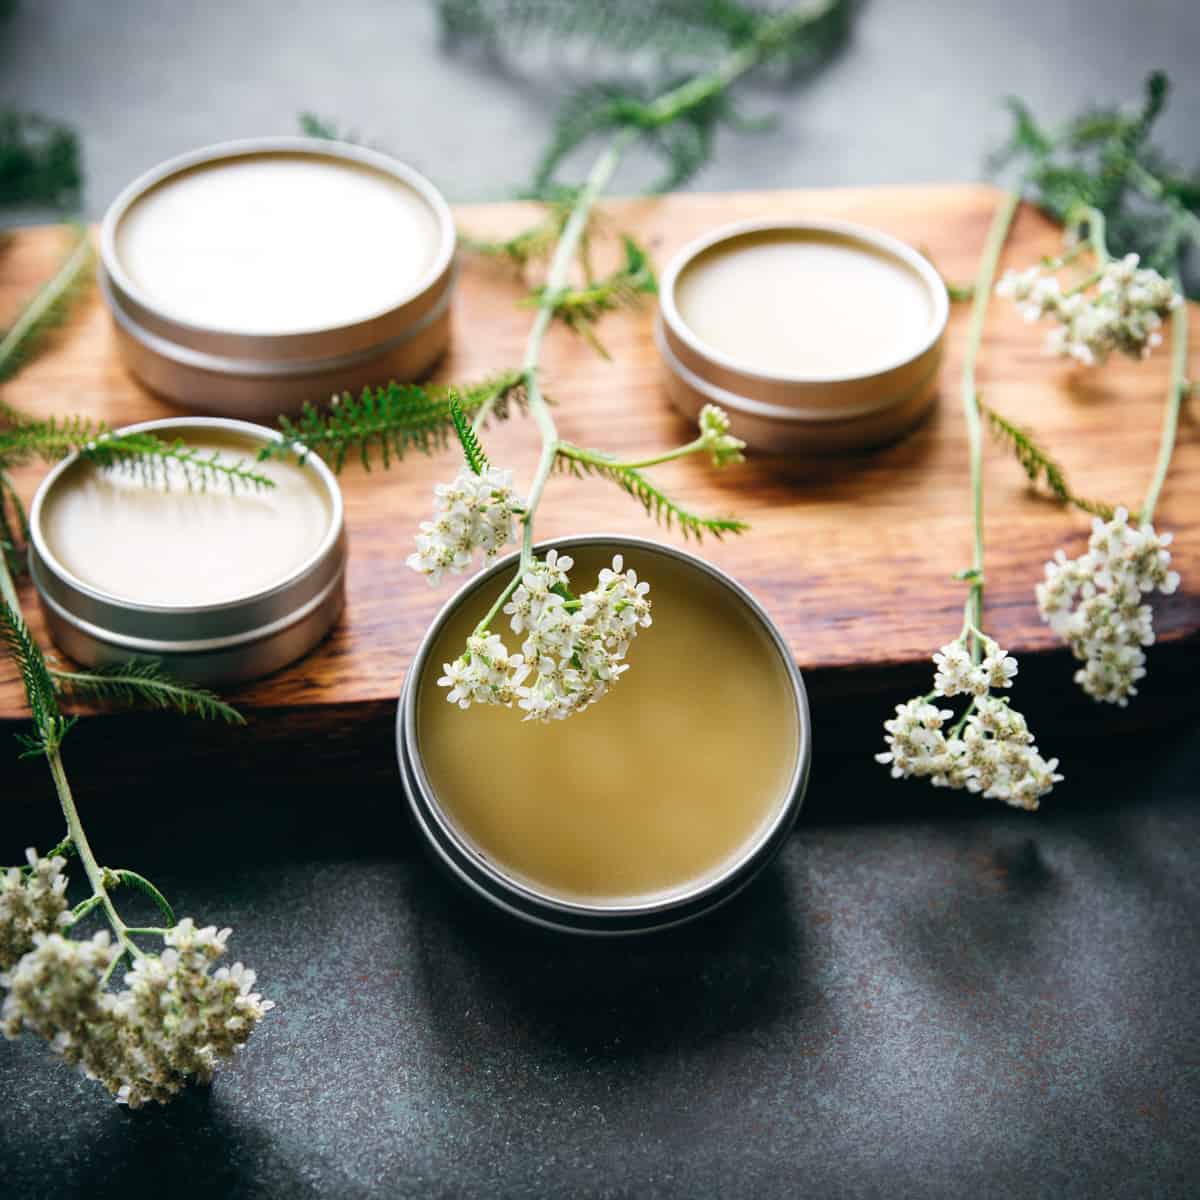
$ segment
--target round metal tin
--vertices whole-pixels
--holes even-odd
[[[181,680],[209,685],[236,683],[272,673],[305,654],[325,636],[344,607],[344,584],[348,547],[340,489],[330,469],[312,454],[302,464],[329,498],[330,528],[314,553],[286,578],[270,588],[222,603],[198,606],[165,606],[141,604],[101,592],[75,577],[58,561],[45,540],[42,517],[45,500],[78,455],[58,464],[41,483],[30,510],[30,569],[51,637],[64,654],[86,667],[106,666],[139,658],[155,658]],[[188,417],[150,421],[126,427],[118,432],[150,432],[175,437],[185,430],[223,430],[263,444],[281,440],[277,432],[248,422],[220,418]]]
[[[949,305],[944,283],[925,257],[893,237],[859,225],[839,221],[757,220],[721,227],[689,243],[676,254],[663,272],[655,337],[664,364],[667,392],[674,407],[694,419],[705,404],[716,403],[730,412],[734,432],[754,448],[772,453],[815,454],[861,450],[896,439],[918,422],[935,399]],[[808,375],[753,369],[701,341],[683,320],[676,303],[676,284],[682,272],[700,255],[715,246],[759,233],[789,232],[861,246],[874,254],[888,256],[909,270],[928,291],[932,315],[927,336],[896,360],[866,374]]]
[[[440,631],[457,609],[475,593],[513,570],[518,554],[507,556],[464,586],[441,610],[416,652],[402,688],[397,715],[397,752],[401,778],[419,831],[437,861],[456,881],[495,907],[526,922],[556,931],[597,936],[647,933],[683,924],[715,909],[744,889],[776,856],[792,830],[803,802],[811,758],[811,725],[803,679],[780,632],[756,599],[732,578],[693,554],[645,539],[615,534],[596,534],[559,539],[538,545],[538,552],[596,547],[615,553],[662,556],[676,560],[720,583],[749,611],[774,644],[792,685],[798,732],[795,760],[788,785],[780,797],[778,810],[766,828],[743,847],[719,875],[671,896],[644,903],[592,905],[546,894],[501,869],[461,834],[440,806],[422,762],[417,729],[417,689]],[[601,702],[620,702],[618,693]]]
[[[180,155],[150,170],[128,186],[109,207],[100,230],[100,287],[113,319],[117,346],[127,367],[147,388],[168,400],[197,411],[221,415],[264,418],[299,409],[305,401],[321,402],[334,393],[388,382],[414,380],[429,372],[448,346],[456,232],[450,209],[437,189],[418,172],[382,153],[360,146],[312,138],[282,137],[227,142]],[[251,334],[190,323],[167,314],[127,276],[117,253],[117,230],[126,212],[144,194],[171,177],[214,162],[273,155],[305,155],[369,167],[400,180],[422,198],[434,215],[440,240],[432,264],[418,281],[385,310],[349,324],[284,333]]]

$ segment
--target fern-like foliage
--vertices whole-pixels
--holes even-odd
[[[84,294],[92,276],[95,255],[86,229],[79,228],[75,243],[54,275],[34,296],[0,340],[0,383],[10,379],[38,352],[50,332],[64,321],[77,300]]]
[[[49,673],[52,683],[60,694],[86,697],[103,702],[133,707],[139,704],[235,725],[245,725],[245,720],[240,713],[209,690],[186,685],[171,676],[157,660],[136,660],[87,672],[50,669]]]
[[[1019,427],[988,406],[980,402],[980,409],[986,420],[990,431],[998,441],[1009,448],[1033,485],[1042,480],[1058,501],[1087,513],[1110,521],[1115,510],[1114,505],[1081,497],[1072,491],[1061,466],[1048,452],[1035,441],[1030,431]]]
[[[67,127],[37,115],[8,108],[0,110],[0,207],[52,207],[68,210],[78,207],[83,180],[78,140],[75,134]]]
[[[1009,100],[1014,125],[1008,142],[990,160],[994,170],[1013,164],[1021,171],[1028,198],[1061,222],[1074,211],[1085,205],[1099,210],[1105,218],[1107,243],[1114,254],[1139,253],[1146,265],[1170,275],[1187,246],[1200,242],[1200,171],[1182,171],[1150,142],[1154,126],[1166,106],[1169,90],[1167,76],[1157,71],[1147,78],[1142,104],[1137,109],[1101,108],[1089,110],[1056,132],[1041,126],[1023,102]]]
[[[413,449],[427,454],[445,446],[454,433],[449,387],[391,383],[383,387],[365,389],[357,399],[346,392],[325,409],[307,404],[298,418],[280,418],[279,424],[284,440],[261,451],[260,459],[296,455],[302,460],[310,453],[319,453],[336,472],[341,470],[349,456],[356,455],[367,470],[376,456],[385,468]],[[469,419],[485,408],[497,419],[507,419],[513,407],[525,407],[525,374],[511,369],[476,384],[454,389],[462,413]]]
[[[560,442],[554,468],[578,478],[593,475],[609,480],[641,503],[647,514],[668,528],[677,527],[685,539],[693,536],[699,541],[706,532],[720,539],[725,533],[740,534],[749,528],[746,522],[730,517],[710,517],[694,513],[673,500],[652,483],[640,470],[607,459],[600,454]]]
[[[59,706],[58,696],[44,657],[21,616],[7,602],[0,600],[0,641],[15,663],[20,674],[34,725],[34,735],[17,735],[23,749],[22,757],[50,754],[57,750],[74,722],[73,718],[64,717]]]
[[[25,561],[20,549],[28,541],[29,529],[27,515],[22,501],[6,472],[0,469],[0,551],[11,574],[18,575],[25,569]]]
[[[464,414],[461,403],[456,393],[451,391],[448,397],[448,405],[454,431],[457,436],[469,467],[475,475],[480,476],[489,468],[490,464],[479,437]]]
[[[465,250],[485,256],[505,260],[520,272],[533,263],[543,261],[551,256],[570,215],[578,195],[578,189],[572,187],[546,188],[545,193],[537,197],[545,206],[544,216],[538,221],[506,239],[481,239],[460,230],[458,239]],[[580,259],[587,265],[589,252],[589,231],[585,230],[580,243]]]
[[[150,432],[114,432],[104,424],[80,417],[25,420],[0,430],[0,470],[36,459],[52,463],[74,453],[104,469],[136,475],[148,486],[170,487],[180,482],[190,490],[203,491],[216,486],[227,486],[230,490],[274,488],[275,482],[242,459],[224,459],[219,452],[198,449],[179,439],[165,440]]]
[[[594,332],[594,324],[606,313],[622,307],[637,306],[645,296],[657,294],[657,282],[648,254],[629,235],[622,235],[624,258],[622,265],[610,275],[582,288],[565,288],[550,296],[544,287],[535,289],[528,302],[537,307],[549,300],[555,317],[584,338],[606,359],[610,356]]]
[[[617,78],[594,78],[567,100],[557,117],[550,145],[539,162],[531,190],[534,198],[550,199],[560,186],[556,175],[566,158],[590,139],[626,128],[637,128],[646,147],[664,161],[664,172],[649,190],[662,191],[681,186],[711,158],[716,131],[722,122],[744,127],[723,90],[668,112],[653,102],[675,83],[689,78],[698,64],[755,44],[775,63],[795,72],[826,60],[846,34],[853,0],[813,0],[806,20],[780,25],[780,7],[732,0],[439,0],[442,27],[451,42],[475,41],[496,52],[527,56],[540,43],[558,53],[574,44],[586,51],[587,60]],[[663,69],[654,83],[630,81],[625,63],[628,54],[654,52]]]

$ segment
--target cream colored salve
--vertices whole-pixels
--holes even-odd
[[[548,725],[522,721],[522,712],[476,705],[464,711],[448,703],[436,680],[487,606],[465,603],[440,634],[419,684],[417,731],[418,751],[441,810],[469,844],[502,871],[544,895],[605,906],[648,902],[680,893],[717,875],[752,846],[782,809],[796,758],[800,730],[789,676],[770,638],[755,619],[718,583],[671,558],[639,550],[625,553],[625,562],[651,583],[654,623],[636,638],[627,657],[630,668],[611,692],[582,713]],[[591,549],[573,552],[578,589],[585,589],[612,557]],[[521,638],[506,631],[506,639],[515,650]]]
[[[860,375],[883,369],[920,350],[933,331],[933,302],[920,276],[901,261],[856,240],[831,234],[778,230],[743,235],[705,250],[683,269],[675,284],[676,307],[683,321],[703,343],[745,367],[798,376]]]
[[[244,334],[281,334],[336,327],[371,317],[404,300],[432,265],[439,248],[439,227],[434,211],[417,192],[402,181],[369,167],[310,155],[278,153],[214,162],[170,177],[135,201],[120,220],[115,235],[116,257],[132,282],[165,314],[191,324]]]
[[[275,488],[250,491],[241,486],[233,494],[223,482],[190,492],[178,471],[172,471],[171,487],[147,486],[133,473],[105,470],[79,460],[60,475],[43,501],[40,524],[47,550],[70,574],[90,588],[130,602],[169,607],[186,607],[220,604],[264,591],[286,580],[316,552],[330,529],[332,514],[328,496],[313,472],[294,463],[255,464],[255,470],[275,480]],[[248,439],[206,432],[184,440],[201,450],[253,461],[259,444]]]

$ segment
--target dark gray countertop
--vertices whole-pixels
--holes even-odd
[[[87,817],[94,841],[156,877],[185,913],[235,926],[235,945],[279,1004],[237,1063],[166,1110],[124,1112],[29,1041],[0,1047],[0,1192],[6,1195],[407,1196],[1192,1196],[1200,1165],[1200,808],[1200,748],[1190,731],[1053,748],[1071,763],[1070,780],[1036,818],[888,779],[873,763],[818,756],[808,810],[779,864],[725,912],[684,932],[625,944],[576,943],[525,933],[459,898],[419,853],[395,787],[345,785],[339,796],[285,793],[247,768],[222,795],[191,796],[171,779]],[[344,120],[429,171],[456,198],[495,196],[522,180],[545,135],[548,87],[441,52],[425,2],[174,3],[25,0],[0,44],[0,101],[15,100],[80,125],[88,156],[92,216],[133,173],[195,143],[291,129],[300,107]],[[1162,140],[1193,160],[1200,99],[1194,80],[1200,12],[1190,0],[1121,4],[877,0],[864,6],[850,46],[832,68],[782,103],[765,90],[749,106],[781,107],[781,126],[762,137],[728,138],[697,186],[708,188],[970,178],[1005,126],[996,99],[1016,91],[1054,117],[1091,98],[1134,97],[1147,68],[1171,67],[1179,88]],[[50,791],[23,793],[4,820],[8,846],[58,837]]]

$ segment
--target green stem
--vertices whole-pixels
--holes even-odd
[[[49,283],[35,297],[19,316],[0,342],[0,378],[4,378],[9,361],[15,355],[31,332],[36,329],[46,316],[75,285],[81,272],[90,260],[92,255],[91,239],[86,230],[81,229],[78,244]]]
[[[639,460],[625,461],[617,461],[599,454],[576,448],[575,457],[585,461],[590,461],[622,469],[639,470],[682,458],[703,450],[706,446],[705,440],[701,437],[659,455]]]
[[[560,449],[557,430],[539,384],[538,373],[542,345],[560,299],[567,286],[570,269],[582,244],[595,202],[611,180],[626,152],[641,136],[710,101],[794,36],[801,28],[822,18],[832,10],[837,0],[810,0],[764,22],[749,43],[728,55],[716,68],[663,94],[648,105],[639,124],[621,129],[594,163],[574,202],[556,246],[527,342],[522,368],[525,380],[528,406],[542,435],[542,448],[522,519],[522,542],[519,562],[513,576],[476,629],[476,635],[485,632],[533,562],[533,526],[538,505]],[[490,397],[480,408],[472,424],[477,433],[487,419],[494,402]],[[680,456],[676,451],[636,465],[647,465]]]
[[[976,379],[976,362],[981,345],[985,321],[999,259],[1020,202],[1020,192],[1014,191],[1006,194],[998,206],[986,239],[974,283],[975,291],[963,360],[962,397],[968,437],[974,531],[971,581],[967,607],[971,625],[978,629],[983,629],[984,560],[983,473],[983,431]],[[972,656],[977,663],[983,654],[978,639],[973,639]]]
[[[1139,517],[1142,524],[1152,523],[1161,490],[1166,478],[1176,441],[1180,411],[1184,395],[1189,389],[1186,381],[1189,323],[1187,299],[1182,299],[1172,314],[1172,364],[1169,390],[1163,423],[1156,469],[1142,505]],[[1184,294],[1181,281],[1177,276],[1173,283],[1182,298]]]

